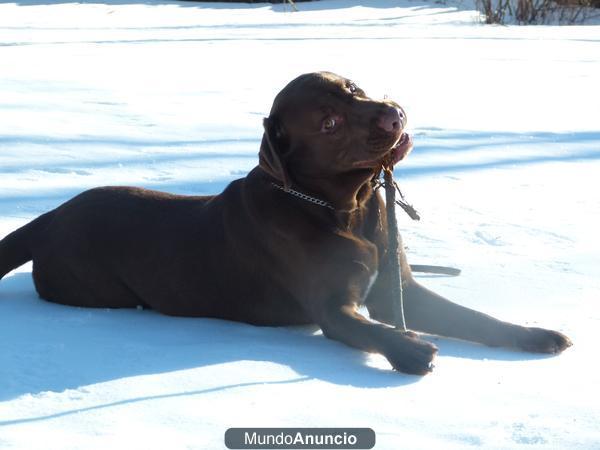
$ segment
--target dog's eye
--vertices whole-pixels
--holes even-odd
[[[356,85],[354,83],[350,83],[348,86],[349,91],[353,94],[355,94],[356,93],[358,89]]]
[[[330,118],[325,119],[322,124],[322,131],[326,132],[330,131],[334,129],[336,125],[336,119],[332,117],[328,117]]]

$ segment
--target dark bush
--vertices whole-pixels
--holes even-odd
[[[593,8],[600,8],[600,0],[476,0],[477,7],[485,18],[485,22],[489,24],[505,24],[512,21],[521,24],[543,24],[547,23],[570,24],[583,23],[593,10]]]

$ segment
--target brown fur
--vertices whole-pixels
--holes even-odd
[[[304,74],[291,82],[277,95],[265,127],[258,165],[245,178],[234,181],[219,196],[189,197],[129,187],[102,187],[81,194],[16,231],[0,242],[0,277],[32,258],[34,283],[41,297],[61,304],[94,307],[134,307],[141,305],[169,315],[212,317],[261,325],[319,324],[325,335],[360,349],[385,355],[395,369],[420,375],[429,372],[437,348],[412,333],[402,333],[389,326],[393,316],[387,265],[385,207],[379,194],[374,194],[369,183],[374,170],[361,162],[386,156],[399,141],[404,123],[391,127],[388,118],[402,110],[393,101],[373,101],[346,79],[330,73]],[[424,288],[413,279],[405,254],[401,255],[406,321],[409,329],[497,346],[551,353],[559,352],[570,345],[568,338],[558,332],[509,324],[455,304]],[[273,182],[327,201],[335,210],[313,204],[274,187]],[[324,121],[331,116],[337,118],[334,132],[324,131]],[[364,302],[375,322],[364,317],[356,309]],[[373,288],[368,292],[370,279],[378,272]]]

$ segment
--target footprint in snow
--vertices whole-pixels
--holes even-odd
[[[545,438],[538,433],[533,430],[528,430],[526,426],[522,423],[513,424],[513,428],[512,439],[515,443],[528,445],[532,445],[547,444],[548,442]]]
[[[77,169],[55,168],[45,168],[41,169],[38,169],[42,172],[57,174],[74,174],[82,176],[87,176],[91,175],[91,173],[85,170]]]
[[[505,244],[501,241],[500,236],[493,236],[488,233],[487,233],[483,231],[479,230],[475,232],[475,236],[481,241],[489,245],[497,246],[501,246]]]

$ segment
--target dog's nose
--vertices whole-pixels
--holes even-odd
[[[406,122],[405,114],[401,109],[394,107],[389,107],[379,118],[377,124],[380,128],[387,132],[391,132],[399,130],[403,128]]]

